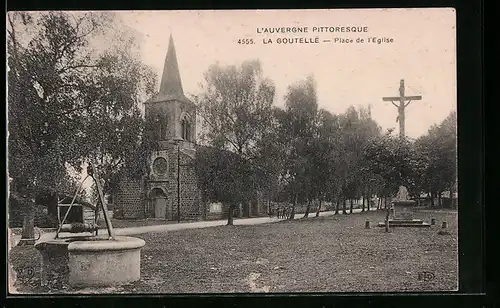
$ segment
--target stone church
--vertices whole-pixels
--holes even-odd
[[[157,94],[145,102],[145,117],[152,125],[158,137],[158,150],[152,152],[149,160],[151,173],[142,180],[136,180],[128,178],[122,178],[113,197],[114,217],[122,219],[143,219],[147,218],[173,220],[180,216],[180,220],[203,219],[223,219],[227,217],[228,205],[202,199],[202,194],[200,190],[194,165],[193,165],[197,147],[196,142],[196,105],[185,96],[182,85],[173,38],[170,36],[168,49],[161,78],[160,88]],[[240,217],[244,215],[248,217],[266,214],[267,208],[260,206],[263,202],[258,198],[245,205],[237,205],[235,214]]]
[[[181,219],[196,219],[203,215],[203,209],[200,192],[198,188],[193,162],[196,150],[196,106],[184,95],[173,38],[170,36],[159,92],[144,103],[146,119],[151,119],[159,137],[158,144],[158,150],[151,153],[150,166],[151,173],[144,182],[130,179],[121,179],[114,197],[115,216],[126,219],[135,219],[152,218],[172,220],[176,220],[179,208]]]

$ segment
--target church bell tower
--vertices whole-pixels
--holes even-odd
[[[148,218],[173,220],[178,219],[195,219],[200,217],[201,195],[199,190],[196,172],[192,162],[196,153],[196,105],[185,96],[182,85],[173,37],[170,35],[168,48],[164,64],[159,91],[152,97],[144,103],[145,115],[147,126],[147,135],[157,143],[157,148],[151,151],[148,161],[150,167],[148,174],[144,174],[144,181],[138,181],[128,178],[123,178],[120,182],[116,200],[117,207],[121,212],[121,216],[125,218]]]
[[[168,49],[164,64],[163,74],[162,74],[159,92],[145,103],[145,114],[146,118],[154,132],[153,136],[158,142],[160,150],[166,150],[173,144],[180,144],[181,148],[188,150],[194,150],[195,139],[196,135],[196,109],[195,104],[184,95],[173,38],[170,34]]]
[[[151,137],[156,141],[158,146],[156,150],[152,151],[150,158],[150,171],[146,187],[146,217],[172,220],[179,216],[183,218],[187,215],[197,215],[198,210],[196,181],[188,182],[191,178],[195,179],[193,172],[189,166],[189,161],[195,157],[196,115],[196,105],[185,96],[182,85],[173,38],[170,34],[168,50],[166,56],[160,85],[159,92],[145,103],[145,115]],[[179,186],[182,180],[182,187]]]

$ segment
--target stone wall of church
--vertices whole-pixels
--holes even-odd
[[[176,111],[175,104],[165,102],[153,104],[146,106],[146,118],[151,117],[153,121],[159,116],[158,120],[162,123],[156,123],[162,127],[157,127],[158,130],[161,130],[161,140],[167,140],[173,138],[175,135],[175,127],[174,123],[176,122]]]
[[[168,162],[167,181],[151,182],[144,188],[141,180],[122,179],[115,197],[115,209],[114,214],[117,219],[137,219],[150,218],[154,217],[154,206],[151,198],[147,199],[147,195],[152,189],[161,187],[165,189],[167,199],[166,218],[169,220],[177,220],[177,148],[172,146],[164,150]],[[203,201],[201,191],[198,185],[198,181],[193,158],[180,151],[180,204],[181,220],[202,220],[227,219],[228,215],[228,204],[213,205],[210,201]],[[268,203],[262,195],[258,194],[257,200],[250,201],[240,206],[235,206],[234,217],[254,217],[267,215]]]
[[[123,178],[119,183],[114,202],[115,204],[114,216],[117,218],[130,219],[137,219],[144,218],[145,213],[144,212],[144,202],[145,198],[144,193],[142,187],[142,181],[128,178]]]
[[[203,218],[203,210],[200,191],[198,187],[198,182],[196,172],[193,163],[193,159],[181,152],[180,167],[180,175],[179,179],[180,185],[180,204],[181,220],[199,220]],[[177,216],[177,196],[178,191],[177,182],[177,153],[174,148],[170,156],[171,167],[169,171],[171,180],[169,183],[169,189],[170,203],[176,220]]]

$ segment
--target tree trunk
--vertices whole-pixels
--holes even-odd
[[[430,200],[431,208],[434,208],[435,207],[434,200],[434,195],[432,191],[430,194]]]
[[[384,197],[384,209],[387,209],[387,197]]]
[[[34,245],[35,241],[34,226],[35,222],[34,220],[35,212],[33,204],[26,204],[26,207],[24,211],[25,215],[23,219],[23,223],[21,241],[19,241],[18,246],[29,245]]]
[[[347,207],[346,200],[344,197],[342,203],[343,201],[343,207],[342,211],[343,209],[343,214],[347,214],[347,210],[346,205]]]
[[[441,208],[442,208],[442,200],[441,196],[442,192],[439,191],[437,194],[439,195],[437,195],[438,199],[438,207]]]
[[[233,217],[234,205],[232,204],[230,204],[228,210],[228,220],[227,225],[231,225],[232,227],[233,223]]]
[[[203,220],[207,220],[207,202],[205,201],[203,201]]]
[[[370,209],[371,203],[370,205],[371,199],[371,193],[369,190],[367,198],[367,211],[370,211]]]
[[[335,199],[335,214],[339,214],[340,203],[340,199],[338,197],[336,201]]]
[[[295,207],[297,202],[297,198],[298,198],[297,194],[295,194],[294,199],[292,205],[292,209],[290,215],[289,220],[293,220],[295,215]]]
[[[362,212],[366,211],[365,210],[365,197],[363,194],[362,199]]]
[[[51,196],[50,200],[47,205],[47,209],[48,215],[54,219],[54,221],[57,221],[57,216],[58,198],[58,194],[56,193],[52,193]]]
[[[390,210],[388,210],[386,211],[385,222],[385,232],[389,232],[389,220]]]
[[[320,198],[318,207],[317,209],[315,217],[319,217],[319,216],[321,209],[322,201]]]
[[[306,210],[304,215],[303,218],[307,218],[309,214],[311,202],[310,198],[309,200],[308,198]]]
[[[353,212],[353,200],[351,197],[350,202],[350,214],[354,213]]]

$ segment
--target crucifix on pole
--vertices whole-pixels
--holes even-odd
[[[382,97],[383,101],[391,101],[393,105],[398,108],[398,116],[396,121],[399,121],[400,131],[400,137],[404,139],[405,133],[405,109],[409,104],[413,100],[421,100],[423,96],[405,96],[405,92],[404,79],[400,80],[400,89],[399,87],[400,97]],[[399,101],[399,105],[396,104],[395,101]]]

